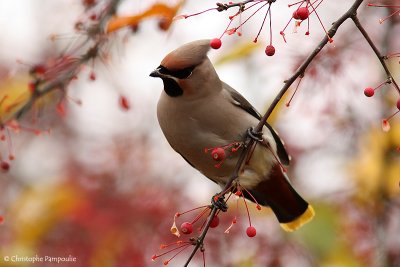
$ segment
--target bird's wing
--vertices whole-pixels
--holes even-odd
[[[178,151],[174,149],[178,154],[180,154],[183,159],[192,167],[196,169],[196,168],[187,158],[182,155],[183,154]]]
[[[243,96],[233,88],[227,84],[223,82],[222,81],[224,89],[229,92],[233,100],[233,104],[241,108],[256,118],[260,120],[261,119],[261,115]],[[271,132],[274,139],[276,143],[277,149],[277,154],[282,164],[287,165],[289,165],[290,161],[289,155],[288,154],[284,146],[283,142],[275,130],[267,123],[265,125]]]

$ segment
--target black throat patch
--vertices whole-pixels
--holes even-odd
[[[169,95],[171,97],[177,97],[183,94],[183,91],[177,83],[176,81],[170,78],[162,78],[164,85],[164,90],[168,96]]]

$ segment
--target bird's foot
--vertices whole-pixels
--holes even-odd
[[[247,129],[247,135],[254,140],[258,142],[262,142],[263,141],[263,137],[261,136],[263,136],[262,132],[255,132],[255,131],[254,127],[251,127]]]
[[[228,209],[228,207],[225,200],[224,201],[224,196],[220,195],[221,194],[217,194],[213,196],[211,202],[213,207],[214,207],[224,212],[226,212]]]

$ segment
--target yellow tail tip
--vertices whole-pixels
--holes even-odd
[[[308,207],[306,211],[301,215],[294,220],[290,222],[286,223],[282,223],[280,224],[281,226],[285,231],[292,232],[296,230],[302,226],[310,221],[311,221],[315,214],[315,212],[312,206],[310,205],[308,205]]]

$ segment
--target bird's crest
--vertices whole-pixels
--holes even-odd
[[[207,56],[207,54],[210,49],[210,40],[204,39],[206,40],[199,40],[187,43],[176,49],[171,52],[162,60],[161,65],[170,70],[178,70],[198,65],[203,62],[203,61]]]

